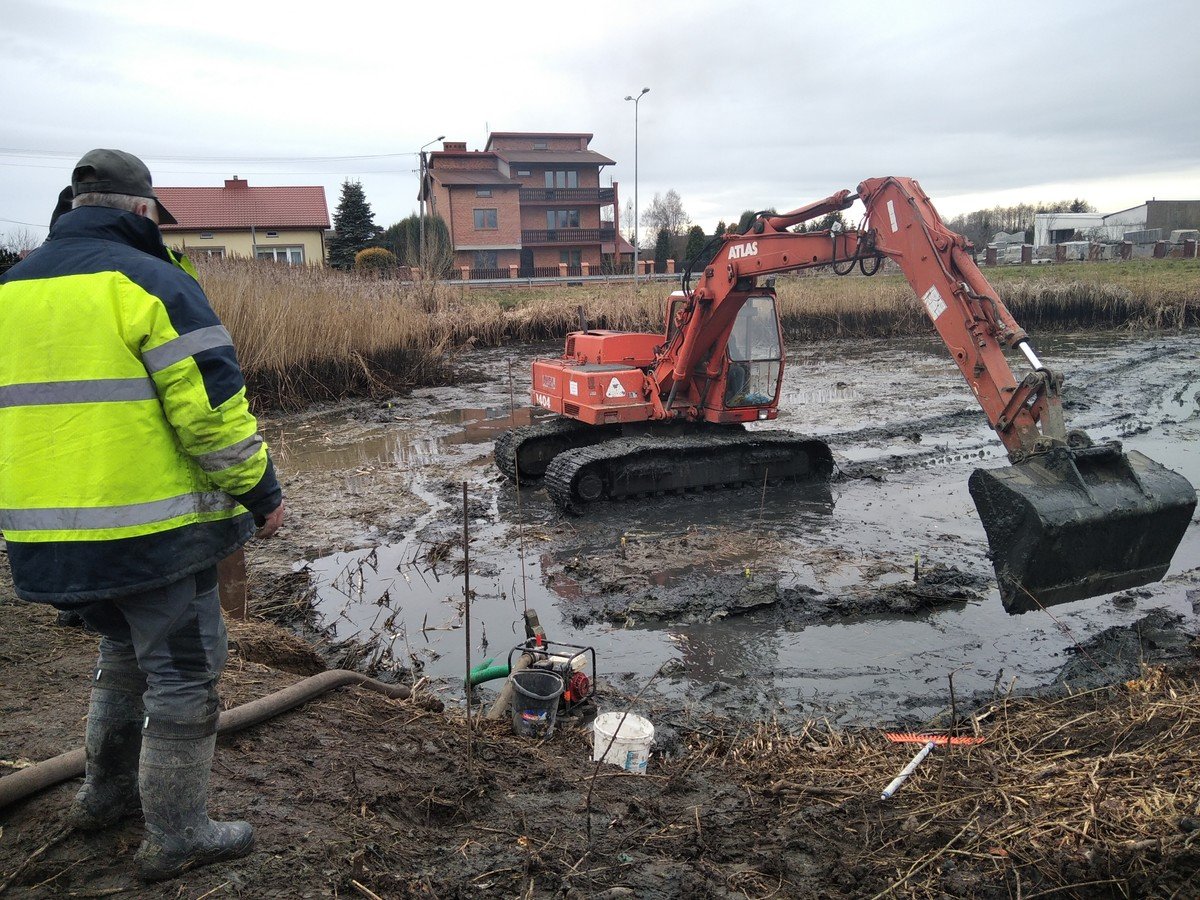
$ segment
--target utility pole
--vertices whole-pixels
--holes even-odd
[[[426,183],[427,165],[427,156],[425,152],[425,148],[444,139],[444,134],[428,142],[419,149],[419,170],[420,174],[419,209],[419,267],[423,278],[427,276],[426,263],[425,218],[427,187]]]
[[[629,95],[625,97],[625,101],[633,101],[635,105],[635,164],[634,187],[635,194],[634,201],[635,210],[634,223],[634,238],[633,242],[634,254],[634,284],[638,284],[638,263],[639,255],[638,236],[639,216],[638,193],[638,110],[641,97],[650,91],[649,87],[643,87],[640,93],[635,96]]]

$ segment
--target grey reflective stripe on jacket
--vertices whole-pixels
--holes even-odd
[[[143,351],[142,358],[148,372],[152,374],[203,351],[227,346],[232,347],[232,339],[227,329],[220,325],[215,325],[189,332],[149,350]]]
[[[204,492],[184,495],[148,502],[118,506],[71,508],[0,509],[0,529],[17,531],[70,531],[94,530],[145,525],[170,519],[192,513],[206,513],[233,509],[238,502],[224,492]]]
[[[230,467],[249,459],[256,454],[264,441],[260,434],[255,434],[226,448],[194,457],[199,465],[207,472],[219,471]]]
[[[158,399],[154,382],[144,377],[125,379],[104,379],[14,384],[0,387],[0,408],[81,403],[118,402]]]

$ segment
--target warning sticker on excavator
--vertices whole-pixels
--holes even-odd
[[[898,224],[893,200],[888,200],[886,204],[889,216],[891,229],[893,233],[898,232]]]
[[[936,322],[939,316],[946,310],[947,306],[936,286],[931,286],[927,292],[923,295],[922,300],[931,319]]]
[[[624,397],[625,393],[625,389],[621,382],[617,377],[613,377],[606,391],[606,397],[613,398]]]

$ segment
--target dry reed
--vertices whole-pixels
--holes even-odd
[[[889,743],[880,732],[843,732],[812,722],[791,733],[774,723],[759,723],[747,737],[694,737],[690,768],[722,767],[768,810],[779,827],[813,828],[813,807],[836,810],[873,824],[856,857],[844,859],[848,867],[891,879],[890,889],[912,896],[959,896],[972,879],[1009,886],[1009,895],[1109,896],[1086,885],[1113,885],[1113,896],[1139,895],[1137,886],[1164,885],[1195,869],[1192,861],[1200,854],[1197,779],[1200,774],[1200,682],[1195,669],[1176,671],[1148,667],[1137,680],[1052,701],[1005,698],[971,723],[987,739],[981,746],[937,748],[890,802],[878,801],[880,791],[921,745]],[[929,865],[944,857],[954,860],[951,866]]]
[[[259,404],[291,408],[316,401],[390,395],[415,385],[444,383],[451,378],[452,355],[465,348],[501,346],[509,342],[556,341],[579,326],[581,308],[588,327],[630,331],[663,331],[665,300],[677,283],[596,282],[580,286],[473,288],[451,282],[410,284],[320,269],[295,268],[237,260],[199,260],[200,278],[216,310],[232,334],[251,390]],[[1135,263],[989,270],[987,274],[1020,323],[1029,328],[1183,328],[1200,324],[1200,266],[1189,261],[1164,261],[1152,268]],[[780,277],[777,284],[784,330],[792,340],[825,337],[884,337],[932,332],[907,282],[897,274],[837,277],[818,272]]]

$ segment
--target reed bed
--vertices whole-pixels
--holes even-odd
[[[968,721],[963,732],[986,738],[979,746],[938,746],[890,802],[878,801],[881,789],[921,747],[921,743],[891,743],[879,732],[841,732],[813,722],[794,732],[768,722],[732,739],[715,735],[694,738],[690,766],[723,768],[751,794],[752,819],[769,815],[777,828],[791,826],[833,843],[845,843],[845,829],[863,821],[861,849],[844,859],[848,871],[870,881],[885,876],[889,883],[878,896],[973,896],[982,884],[1001,897],[1200,896],[1200,790],[1200,686],[1195,669],[1146,668],[1137,681],[1050,700],[1004,698]],[[774,878],[758,886],[768,892]]]
[[[390,395],[416,385],[441,384],[453,379],[453,355],[464,348],[501,346],[514,342],[557,341],[584,321],[589,328],[662,332],[665,301],[677,282],[601,282],[578,286],[475,288],[453,283],[406,284],[326,270],[257,264],[246,260],[199,260],[200,278],[216,310],[232,333],[253,395],[261,406],[292,408],[319,401]],[[1192,261],[1137,262],[988,270],[988,277],[1020,323],[1031,330],[1089,328],[1176,329],[1200,325],[1200,263]],[[870,338],[930,334],[931,328],[906,281],[898,274],[834,276],[819,272],[779,277],[777,284],[784,330],[790,339],[834,337]]]

